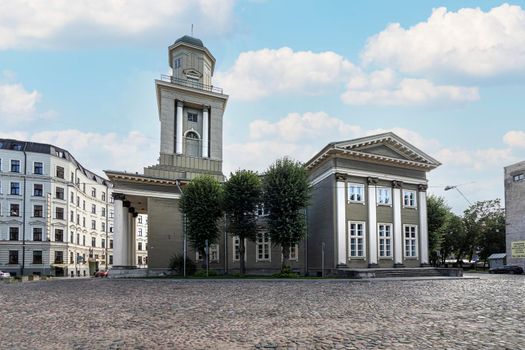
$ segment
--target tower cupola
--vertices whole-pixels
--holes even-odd
[[[215,59],[208,49],[204,45],[200,39],[186,35],[179,38],[168,48],[169,54],[169,65],[172,70],[172,75],[175,80],[183,80],[199,84],[210,86],[212,85],[212,80],[215,64]]]

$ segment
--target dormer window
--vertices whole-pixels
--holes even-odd
[[[180,68],[182,65],[182,60],[181,58],[177,58],[174,60],[174,64],[173,68],[176,69]]]

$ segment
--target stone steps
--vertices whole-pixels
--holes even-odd
[[[445,276],[452,277],[461,277],[463,274],[462,269],[454,268],[428,268],[381,268],[359,269],[354,269],[344,268],[338,269],[338,275],[341,276],[359,279],[368,278],[405,278],[428,277],[441,277]]]

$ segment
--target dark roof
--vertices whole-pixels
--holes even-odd
[[[40,143],[10,139],[4,139],[0,138],[0,149],[38,153],[47,154],[61,158],[73,163],[84,175],[102,185],[111,186],[111,182],[85,168],[72,156],[70,152],[62,148],[49,144]]]
[[[176,40],[174,44],[181,43],[185,43],[196,46],[205,48],[204,47],[203,43],[200,39],[196,38],[186,35],[183,36]]]

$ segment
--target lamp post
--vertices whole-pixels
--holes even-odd
[[[444,191],[450,191],[448,190],[456,189],[460,195],[470,204],[468,205],[472,205],[471,201],[469,201],[467,197],[463,194],[463,192],[459,190],[458,186],[461,186],[459,185],[449,185],[444,188]]]

